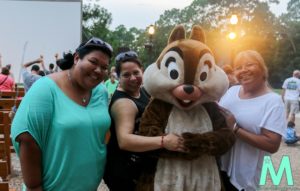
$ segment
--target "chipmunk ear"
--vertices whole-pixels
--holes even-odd
[[[185,39],[185,30],[183,26],[181,25],[179,25],[175,27],[172,31],[169,37],[168,44],[169,44],[177,40]]]
[[[190,35],[190,39],[197,40],[203,43],[205,43],[205,35],[203,29],[198,25],[194,25],[193,27]]]

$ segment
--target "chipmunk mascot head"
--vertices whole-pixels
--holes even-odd
[[[144,86],[148,93],[152,96],[152,100],[147,107],[142,118],[140,129],[140,134],[146,136],[162,136],[168,133],[174,133],[180,135],[184,138],[184,144],[188,152],[182,152],[168,151],[162,148],[158,153],[158,159],[153,172],[147,175],[147,179],[144,183],[142,190],[185,191],[221,191],[221,183],[217,163],[215,157],[225,153],[233,144],[235,140],[235,136],[231,129],[227,127],[224,117],[222,116],[216,103],[226,91],[229,84],[226,74],[215,63],[214,57],[211,51],[205,43],[204,32],[200,26],[194,26],[188,39],[185,38],[185,31],[183,26],[178,26],[173,29],[168,41],[168,45],[163,50],[156,62],[149,66],[144,73]]]

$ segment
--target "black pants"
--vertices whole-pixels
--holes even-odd
[[[133,180],[124,178],[121,178],[111,174],[106,173],[103,178],[110,191],[134,191],[136,186],[136,184]]]
[[[226,191],[239,191],[235,186],[231,184],[230,179],[227,175],[227,173],[223,171],[220,171],[221,176],[223,183],[224,186]]]

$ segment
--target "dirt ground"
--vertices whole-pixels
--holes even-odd
[[[290,161],[292,171],[293,181],[294,184],[292,186],[288,186],[285,172],[280,183],[278,186],[274,186],[270,178],[270,176],[268,173],[267,181],[266,185],[259,188],[260,191],[273,191],[277,190],[284,191],[300,191],[300,144],[299,142],[294,145],[290,146],[288,146],[283,142],[282,141],[279,151],[271,156],[274,168],[277,172],[279,165],[283,156],[288,156]],[[296,117],[296,128],[297,134],[299,137],[300,133],[300,115],[299,113]]]
[[[288,156],[290,161],[292,171],[293,181],[294,184],[292,186],[288,186],[286,177],[285,172],[280,183],[278,186],[274,186],[270,177],[269,172],[267,176],[267,181],[266,185],[262,186],[257,190],[262,191],[300,191],[300,145],[299,141],[296,145],[288,146],[282,141],[279,151],[271,156],[271,158],[274,168],[277,174],[277,172],[279,165],[283,156]],[[11,178],[10,179],[10,188],[14,188],[18,191],[20,191],[21,190],[22,178],[19,161],[18,160],[14,153],[12,157],[13,169],[13,174]],[[300,135],[300,114],[298,114],[296,118],[296,130],[298,135]],[[98,191],[108,191],[107,187],[103,184],[101,184],[98,189]]]

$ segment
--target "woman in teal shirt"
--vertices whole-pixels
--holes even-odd
[[[25,96],[17,112],[12,125],[11,137],[15,148],[20,158],[22,172],[25,185],[28,191],[65,191],[69,190],[76,191],[89,191],[96,190],[102,178],[105,164],[106,154],[105,135],[109,127],[111,122],[108,111],[108,97],[107,92],[104,86],[100,84],[107,74],[110,59],[112,55],[112,49],[110,45],[98,38],[93,38],[78,47],[74,55],[68,54],[63,61],[64,65],[60,67],[66,70],[52,74],[37,81]]]

